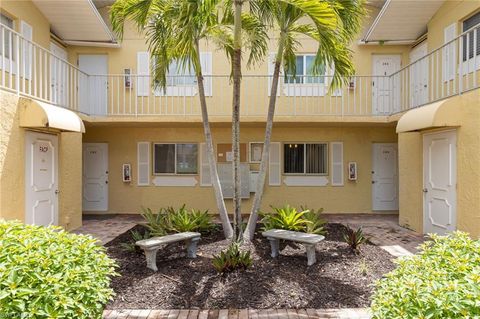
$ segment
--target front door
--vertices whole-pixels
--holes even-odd
[[[81,54],[78,61],[79,69],[84,73],[79,73],[79,111],[91,115],[107,115],[107,110],[108,66],[108,55],[89,55]]]
[[[30,224],[41,225],[45,226],[58,224],[58,139],[56,135],[45,134],[41,133],[27,131],[25,135],[25,184],[26,188],[25,195],[25,223]]]
[[[423,138],[424,176],[424,233],[432,233],[443,234],[456,230],[456,131],[447,131],[432,134],[425,134]]]
[[[104,143],[83,143],[83,211],[108,211],[108,144]]]
[[[373,55],[373,59],[372,64],[373,64],[372,101],[372,111],[374,115],[386,115],[400,111],[400,77],[397,75],[390,77],[388,77],[400,69],[401,63],[401,55]]]
[[[373,210],[380,211],[393,211],[398,210],[398,176],[397,153],[397,143],[373,143],[373,151],[372,186]]]
[[[51,43],[50,48],[53,54],[50,58],[50,81],[51,98],[53,103],[63,106],[67,106],[68,102],[67,91],[67,82],[69,78],[69,69],[65,61],[67,60],[67,51],[54,43]]]
[[[424,42],[413,49],[410,54],[410,63],[412,63],[410,71],[410,106],[415,107],[424,104],[428,102],[428,84],[429,78],[428,59],[424,58],[427,54],[427,44],[428,43]]]

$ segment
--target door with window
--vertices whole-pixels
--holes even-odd
[[[83,143],[83,211],[108,211],[108,206],[108,143]]]
[[[102,116],[107,114],[107,98],[108,80],[107,76],[108,72],[108,55],[89,55],[81,54],[78,59],[79,69],[84,73],[79,73],[79,111],[91,115],[98,115]]]
[[[410,53],[410,63],[412,63],[410,71],[410,106],[415,107],[424,104],[428,102],[428,92],[429,72],[428,59],[424,58],[427,54],[427,44],[428,43],[424,42],[413,49]]]
[[[443,234],[456,230],[456,131],[448,131],[430,134],[425,134],[423,138],[424,178],[424,234],[431,233]]]
[[[386,115],[400,111],[400,78],[398,74],[390,78],[390,76],[401,68],[401,56],[396,54],[392,55],[373,55],[372,62],[373,67],[372,94],[372,113],[375,115]]]
[[[54,135],[27,131],[25,135],[25,214],[25,223],[45,226],[58,224],[58,137]]]
[[[373,162],[372,169],[372,207],[374,211],[394,211],[398,210],[398,175],[397,152],[397,143],[373,143],[372,162]]]
[[[69,69],[65,61],[67,60],[67,51],[54,43],[51,43],[50,48],[53,55],[50,56],[50,85],[51,99],[53,103],[63,106],[67,106],[68,99],[67,94],[67,82],[69,78]]]

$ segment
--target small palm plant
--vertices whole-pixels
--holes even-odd
[[[218,255],[213,256],[212,264],[218,273],[222,273],[231,272],[239,269],[244,270],[248,268],[252,265],[252,259],[250,251],[240,251],[238,243],[234,242],[224,251],[223,251]]]
[[[343,234],[343,237],[345,241],[349,246],[351,250],[355,253],[359,253],[359,249],[362,244],[366,243],[368,239],[364,236],[362,228],[360,227],[356,230],[353,229],[347,226]]]

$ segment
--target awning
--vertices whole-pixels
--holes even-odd
[[[62,131],[76,132],[85,133],[85,128],[83,122],[77,114],[69,110],[43,102],[29,99],[24,99],[24,103],[21,103],[20,110],[20,126],[30,128],[50,128]]]
[[[448,99],[429,104],[418,108],[407,111],[399,120],[397,124],[396,131],[398,133],[422,130],[422,129],[442,127],[453,126],[458,126],[455,120],[444,116],[439,116],[441,110],[455,103],[452,99]]]

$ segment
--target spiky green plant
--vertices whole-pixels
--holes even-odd
[[[208,214],[208,210],[204,211],[196,210],[194,209],[188,210],[185,204],[178,209],[172,207],[168,207],[165,211],[165,228],[170,232],[184,232],[195,231],[203,233],[207,233],[211,231],[216,228],[216,225],[213,223],[211,215]]]
[[[344,229],[343,237],[345,241],[353,252],[357,253],[359,252],[359,248],[362,244],[366,243],[368,239],[364,236],[362,228],[360,227],[356,230],[353,229],[347,226],[345,230]]]
[[[306,212],[304,213],[303,217],[307,222],[305,226],[305,232],[308,233],[316,234],[321,235],[325,235],[327,232],[324,227],[327,222],[322,217],[323,208],[321,208],[317,210],[313,209],[309,209],[305,206],[301,206],[301,210]]]
[[[263,217],[261,221],[264,230],[277,229],[282,229],[294,231],[304,231],[306,226],[308,222],[303,217],[306,211],[302,211],[298,212],[295,208],[287,204],[287,205],[278,208],[272,207],[274,209],[274,213],[262,213]]]
[[[122,249],[123,250],[131,252],[141,252],[141,250],[137,245],[136,247],[136,242],[142,240],[151,238],[152,236],[148,230],[145,231],[143,235],[142,234],[142,233],[136,230],[132,230],[134,231],[130,231],[131,239],[130,241],[122,243],[120,245]]]
[[[237,270],[244,270],[248,268],[252,265],[252,259],[250,251],[241,251],[239,247],[238,243],[233,243],[224,251],[220,252],[220,254],[213,256],[212,264],[218,273],[222,273],[231,272]]]
[[[164,214],[162,209],[160,209],[157,213],[153,213],[151,209],[149,208],[142,208],[142,211],[141,216],[145,219],[146,223],[145,227],[146,226],[152,236],[163,236],[167,234],[166,227],[165,214]]]

